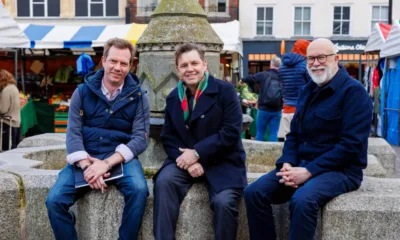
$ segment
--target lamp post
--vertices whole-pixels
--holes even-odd
[[[389,20],[388,18],[388,23],[391,24],[392,24],[392,19],[393,5],[393,0],[389,0],[389,5],[388,9],[389,7],[388,11],[389,11],[388,16]]]

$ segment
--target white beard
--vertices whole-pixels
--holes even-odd
[[[326,67],[321,66],[319,67],[313,67],[309,68],[307,65],[307,68],[308,72],[313,81],[314,82],[319,86],[320,86],[332,79],[334,75],[334,69],[333,65],[329,65]],[[312,70],[316,70],[318,69],[322,69],[326,70],[321,75],[317,75],[312,72]]]

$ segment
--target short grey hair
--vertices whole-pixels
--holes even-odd
[[[281,62],[281,58],[277,57],[275,57],[271,59],[271,65],[272,65],[277,68],[279,68],[281,64],[282,60]]]

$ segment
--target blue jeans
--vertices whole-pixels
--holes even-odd
[[[259,141],[264,141],[264,136],[266,132],[268,125],[269,127],[269,141],[274,142],[278,141],[278,132],[281,118],[282,114],[281,111],[273,112],[258,110],[257,114],[256,125],[257,131],[256,136],[256,140]]]
[[[314,239],[314,236],[317,224],[319,209],[325,205],[328,201],[337,196],[344,193],[355,190],[360,186],[351,180],[342,172],[327,172],[309,179],[304,185],[300,186],[297,190],[279,183],[280,177],[276,176],[277,170],[273,170],[248,186],[245,190],[244,195],[247,213],[249,230],[251,240],[272,239],[276,240],[276,234],[271,204],[281,204],[289,201],[290,218],[291,222],[290,229],[290,240],[304,240]]]
[[[136,159],[124,164],[124,177],[108,182],[107,185],[110,183],[115,184],[118,190],[124,195],[125,205],[123,212],[122,221],[119,231],[120,240],[136,239],[139,231],[145,208],[148,191],[147,183],[140,162]],[[91,190],[90,187],[75,188],[75,183],[72,165],[68,164],[59,174],[57,181],[50,191],[47,198],[46,203],[49,219],[56,239],[77,240],[77,233],[75,229],[72,215],[68,212],[70,207],[85,193]]]

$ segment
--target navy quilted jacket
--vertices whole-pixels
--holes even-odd
[[[300,88],[308,82],[310,78],[307,72],[306,65],[306,61],[305,57],[299,54],[293,53],[288,53],[283,55],[283,60],[281,65],[278,71],[279,76],[282,82],[283,91],[284,105],[289,106],[296,106],[298,98]]]

